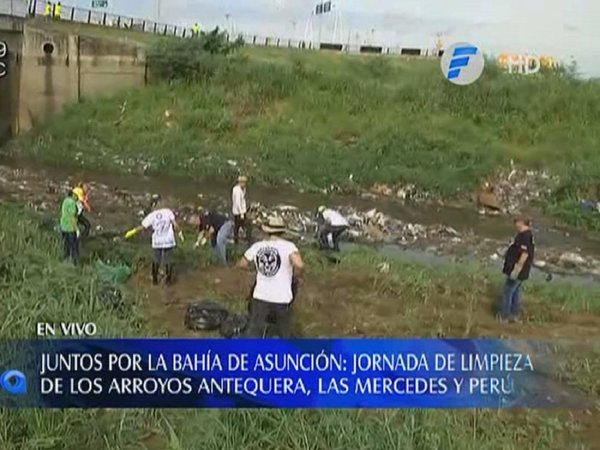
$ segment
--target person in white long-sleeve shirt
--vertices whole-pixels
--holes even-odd
[[[349,229],[349,224],[346,218],[336,210],[330,209],[320,205],[317,212],[317,217],[320,225],[319,234],[319,246],[321,250],[333,249],[335,251],[339,251],[339,239],[344,232]]]
[[[251,224],[248,215],[248,211],[246,197],[246,192],[247,178],[241,175],[238,179],[238,183],[233,187],[232,194],[232,212],[234,219],[234,240],[237,245],[239,238],[239,230],[243,227],[246,239],[250,244],[251,240]]]

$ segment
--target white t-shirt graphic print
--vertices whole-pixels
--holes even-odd
[[[151,227],[153,231],[152,240],[152,247],[156,249],[168,249],[176,246],[175,233],[172,221],[175,219],[174,213],[170,209],[164,208],[152,212],[143,219],[142,226],[147,229]]]
[[[292,293],[291,286],[293,275],[293,267],[290,261],[290,255],[299,251],[294,243],[281,239],[275,239],[258,242],[252,245],[244,254],[245,259],[254,262],[257,271],[256,282],[256,286],[253,293],[253,298],[271,303],[288,304],[292,301]]]

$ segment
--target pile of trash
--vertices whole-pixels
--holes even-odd
[[[549,255],[547,264],[555,267],[557,272],[585,273],[600,276],[600,260],[590,256],[582,256],[581,254],[574,252],[564,252],[559,255]]]
[[[432,193],[418,189],[416,185],[412,184],[401,184],[391,187],[386,184],[376,183],[369,189],[369,191],[362,194],[362,198],[374,198],[383,196],[386,197],[394,197],[402,201],[420,202],[433,199],[435,197]]]
[[[364,241],[372,243],[393,243],[397,242],[407,244],[422,239],[441,238],[460,239],[460,233],[452,227],[439,224],[428,226],[416,223],[405,222],[391,217],[375,209],[364,212],[351,207],[342,207],[338,209],[348,220],[350,227],[347,234],[352,241]],[[288,229],[302,239],[306,239],[315,234],[318,228],[315,213],[304,212],[292,205],[279,205],[272,208],[268,208],[260,204],[253,204],[253,218],[256,226],[259,226],[266,221],[269,216],[274,215],[281,217],[285,222]]]
[[[517,212],[522,206],[549,195],[559,182],[558,176],[551,175],[546,171],[540,171],[516,169],[512,161],[509,169],[500,171],[492,179],[484,184],[484,190],[489,187],[499,207],[503,212],[510,213]]]
[[[316,220],[315,213],[305,212],[292,205],[279,205],[269,208],[259,203],[253,203],[251,206],[251,214],[255,224],[259,226],[266,222],[270,216],[274,215],[282,218],[286,224],[286,229],[302,238],[309,235],[316,233],[318,227]]]
[[[347,211],[347,217],[351,227],[350,233],[357,238],[364,238],[371,242],[397,242],[404,244],[416,241],[421,239],[425,240],[433,238],[448,237],[457,237],[461,234],[451,227],[439,224],[428,226],[416,223],[405,222],[401,220],[392,218],[375,209],[363,213],[355,210]]]

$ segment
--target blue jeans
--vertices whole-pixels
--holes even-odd
[[[518,280],[514,280],[507,276],[505,282],[503,289],[500,316],[503,318],[507,318],[510,316],[515,316],[519,314],[520,310],[520,290],[522,282]]]
[[[79,260],[79,240],[77,236],[76,232],[66,232],[62,231],[63,242],[64,260],[70,260],[73,264],[77,264]]]
[[[227,265],[227,242],[232,233],[233,227],[234,226],[232,221],[226,221],[219,230],[216,237],[216,242],[214,248],[215,254],[219,262],[224,265]]]

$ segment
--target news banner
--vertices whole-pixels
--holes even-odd
[[[134,339],[58,338],[45,335],[37,339],[1,342],[0,407],[76,408],[446,408],[577,407],[587,401],[578,391],[556,381],[551,372],[556,363],[556,347],[546,343],[525,341],[448,339],[302,339],[295,340],[213,339]],[[96,334],[96,328],[88,326],[87,334]]]

